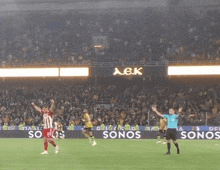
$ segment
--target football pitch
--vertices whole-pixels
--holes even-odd
[[[194,170],[215,170],[220,169],[220,146],[216,146],[215,144],[220,144],[220,140],[179,140],[180,150],[181,148],[181,154],[177,156],[175,146],[171,144],[171,155],[164,155],[167,150],[166,145],[162,144],[156,144],[156,140],[140,140],[134,139],[130,140],[104,139],[97,139],[97,145],[92,147],[87,139],[59,139],[55,141],[59,146],[59,153],[55,154],[54,148],[50,143],[48,149],[49,155],[39,155],[44,150],[43,145],[43,139],[0,139],[0,170],[76,170],[147,170],[173,170],[171,169],[180,170],[185,170],[189,169]]]

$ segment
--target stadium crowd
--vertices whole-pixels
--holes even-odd
[[[97,84],[93,77],[87,80],[56,80],[35,82],[34,80],[27,82],[20,83],[8,82],[1,82],[0,97],[1,108],[0,121],[0,125],[7,123],[10,125],[19,125],[22,121],[27,125],[39,125],[42,120],[42,116],[32,108],[31,101],[42,108],[46,104],[50,104],[50,99],[54,99],[56,103],[55,120],[61,121],[64,125],[68,126],[72,121],[75,125],[83,125],[82,116],[83,109],[88,108],[94,126],[102,124],[108,125],[125,124],[145,126],[148,125],[153,126],[158,124],[159,118],[151,109],[151,106],[156,104],[158,110],[164,113],[168,113],[168,108],[173,107],[176,109],[183,106],[183,112],[179,119],[179,125],[206,125],[206,112],[208,125],[219,125],[220,112],[219,108],[220,104],[219,95],[220,85],[204,86],[179,85],[165,78],[161,78],[153,80],[144,80],[140,79],[132,80],[112,78],[105,78]]]
[[[198,14],[190,12],[161,12],[149,9],[145,11],[115,14],[111,13],[101,13],[86,14],[74,12],[47,11],[35,12],[18,12],[16,16],[6,15],[0,18],[1,41],[0,51],[2,66],[9,65],[32,65],[39,64],[52,65],[61,62],[86,65],[92,62],[106,61],[115,62],[132,61],[144,63],[148,61],[194,61],[211,60],[218,61],[220,57],[220,11],[205,11]],[[167,112],[169,107],[184,107],[183,113],[179,119],[179,125],[206,125],[206,118],[209,125],[219,125],[220,112],[219,107],[219,85],[200,86],[178,85],[171,81],[161,77],[154,80],[130,80],[105,80],[112,78],[103,78],[104,81],[97,82],[93,79],[73,81],[69,80],[54,80],[54,83],[42,81],[21,83],[1,82],[0,97],[1,109],[0,124],[19,125],[21,121],[29,125],[39,125],[42,120],[41,115],[32,108],[30,103],[34,102],[41,107],[52,99],[56,100],[56,119],[62,121],[67,127],[71,121],[76,125],[82,125],[82,110],[86,108],[90,111],[94,127],[103,123],[107,125],[125,124],[147,126],[148,122],[152,126],[157,124],[159,119],[151,110],[151,106],[156,104],[160,112]],[[101,48],[93,46],[102,44]],[[103,106],[99,107],[100,101]]]
[[[49,11],[18,13],[14,16],[6,15],[0,18],[1,25],[0,29],[3,34],[1,34],[1,55],[2,65],[9,64],[34,64],[39,63],[50,64],[62,62],[67,62],[73,64],[87,64],[98,61],[115,61],[119,62],[126,61],[134,61],[144,63],[148,61],[190,61],[213,60],[219,60],[220,54],[220,35],[219,31],[220,21],[220,11],[206,11],[196,14],[189,11],[181,12],[161,12],[150,9],[145,10],[147,11],[121,13],[115,14],[108,13],[98,14],[94,13],[90,14],[85,14],[74,12],[61,12]],[[93,48],[98,44],[103,44],[102,48]],[[98,40],[93,37],[100,36]]]

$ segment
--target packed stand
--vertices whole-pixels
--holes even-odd
[[[1,36],[1,49],[2,67],[6,64],[57,64],[61,62],[66,62],[72,64],[87,64],[98,61],[108,61],[125,62],[134,61],[144,63],[148,61],[183,61],[219,60],[220,50],[220,34],[219,30],[220,22],[220,12],[216,11],[209,11],[203,14],[194,14],[188,11],[184,12],[164,13],[150,9],[146,9],[146,11],[121,13],[117,14],[85,14],[73,12],[33,12],[25,12],[19,13],[15,16],[6,15],[0,18],[1,26],[0,28],[3,33]],[[94,48],[98,44],[103,44],[102,48]]]
[[[60,121],[65,125],[68,126],[70,122],[74,122],[75,126],[79,125],[83,125],[82,116],[83,109],[88,108],[94,126],[102,124],[108,125],[125,124],[145,126],[149,125],[153,126],[158,124],[159,118],[156,114],[151,111],[151,106],[156,104],[158,110],[164,113],[168,113],[168,110],[171,106],[178,110],[178,107],[184,107],[183,112],[179,119],[179,125],[194,125],[206,125],[206,113],[208,125],[219,125],[220,112],[219,110],[220,102],[219,97],[220,85],[210,86],[198,86],[180,85],[166,79],[148,80],[143,81],[142,79],[134,80],[111,78],[106,78],[97,83],[93,78],[86,80],[78,80],[71,81],[63,80],[49,81],[40,83],[34,82],[26,82],[13,84],[16,82],[1,82],[0,97],[1,109],[0,124],[8,123],[10,125],[19,125],[22,121],[27,125],[39,125],[42,120],[41,114],[35,111],[31,104],[32,101],[42,108],[46,103],[50,104],[50,99],[54,99],[56,103],[55,120]],[[105,99],[101,106],[97,104],[104,99]]]

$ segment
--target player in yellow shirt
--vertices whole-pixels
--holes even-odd
[[[61,122],[58,122],[57,127],[58,133],[60,136],[60,138],[64,139],[65,137],[63,129],[63,126]]]
[[[83,114],[84,112],[83,120],[85,123],[85,127],[83,131],[83,134],[84,136],[90,138],[88,139],[92,141],[92,146],[95,146],[97,144],[94,138],[93,134],[91,130],[92,126],[91,118],[90,117],[87,109],[84,109]]]
[[[164,144],[166,144],[166,137],[167,123],[167,119],[165,118],[161,118],[160,121],[160,126],[159,131],[157,135],[158,140],[157,143],[161,143],[160,139],[160,135],[163,135],[164,139],[163,145]]]

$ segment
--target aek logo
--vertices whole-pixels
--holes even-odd
[[[114,75],[142,75],[144,74],[140,71],[144,68],[140,67],[139,68],[137,67],[134,68],[129,67],[125,68],[122,72],[118,69],[120,68],[115,68],[115,70],[113,74]]]

